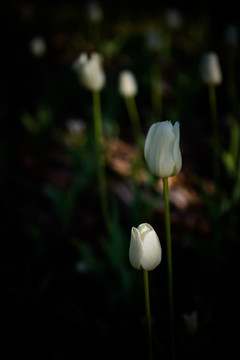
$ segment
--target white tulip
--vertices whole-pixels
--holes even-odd
[[[238,45],[238,41],[239,35],[237,26],[233,24],[231,24],[226,28],[224,36],[224,39],[227,45],[229,45],[235,47]]]
[[[159,177],[164,178],[170,177],[178,174],[181,169],[182,165],[182,160],[181,153],[179,145],[180,137],[180,127],[179,122],[176,122],[173,127],[171,121],[165,121],[163,122],[158,122],[152,125],[149,130],[146,138],[144,152],[145,157],[147,164],[149,168],[153,174]]]
[[[220,65],[219,59],[216,53],[212,52],[205,54],[202,59],[201,66],[200,71],[201,69],[201,75],[203,82],[209,85],[220,85],[222,81],[222,73]]]
[[[127,70],[123,70],[119,75],[119,90],[120,94],[124,97],[132,97],[136,95],[138,90],[137,82],[135,77],[133,73],[132,72]]]
[[[45,40],[41,37],[37,37],[33,39],[30,44],[30,49],[32,53],[35,57],[42,57],[46,52],[46,44]]]
[[[146,33],[145,37],[145,41],[147,49],[151,51],[158,51],[162,49],[163,47],[163,41],[162,41],[160,33],[154,28],[150,28]]]
[[[185,323],[190,334],[193,335],[195,334],[198,328],[198,315],[197,311],[194,311],[190,314],[183,313],[183,319]]]
[[[176,9],[172,9],[174,8],[170,9],[169,9],[166,14],[166,20],[168,27],[172,30],[176,30],[180,28],[182,24],[183,21],[181,13]]]
[[[91,91],[100,91],[104,87],[106,80],[106,79],[102,64],[103,60],[101,55],[98,53],[92,53],[89,59],[86,53],[82,53],[79,57],[75,62],[73,66],[76,71],[77,71],[79,78],[80,81],[84,87]]]
[[[138,270],[143,269],[149,271],[154,269],[160,264],[162,256],[162,251],[159,239],[157,235],[152,226],[146,223],[138,225],[138,228],[132,227],[131,234],[131,239],[129,251],[129,257],[131,265]]]
[[[88,16],[89,20],[93,23],[98,23],[102,21],[103,19],[103,12],[102,8],[98,2],[96,1],[90,1],[88,4]]]

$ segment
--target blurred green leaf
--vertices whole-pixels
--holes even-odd
[[[44,107],[39,107],[37,111],[35,117],[28,113],[23,114],[21,119],[22,123],[27,131],[32,134],[36,135],[40,133],[49,127],[53,120],[53,115],[51,109]]]
[[[227,151],[223,151],[221,155],[222,161],[226,169],[229,174],[229,175],[234,176],[236,173],[236,171],[234,159],[231,153]]]

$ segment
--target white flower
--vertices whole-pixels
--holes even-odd
[[[102,8],[98,2],[96,1],[90,1],[88,4],[88,16],[89,20],[93,23],[98,23],[102,21],[103,17],[103,12]]]
[[[68,119],[66,123],[67,130],[68,130],[70,134],[79,135],[83,133],[86,128],[86,125],[84,121],[83,120],[75,119]]]
[[[120,72],[119,77],[119,91],[122,96],[127,97],[132,97],[136,95],[138,90],[137,82],[135,77],[133,73],[132,72],[127,70],[124,70]]]
[[[159,51],[162,47],[163,49],[163,42],[161,38],[160,33],[155,28],[151,28],[146,32],[145,37],[146,46],[149,50],[154,51]]]
[[[37,57],[39,57],[43,56],[46,52],[46,44],[45,40],[41,37],[37,37],[33,39],[30,44],[30,49],[33,55]]]
[[[182,24],[182,16],[179,10],[173,8],[168,10],[166,14],[166,20],[168,27],[172,30],[176,30],[180,28]]]
[[[203,82],[209,85],[217,85],[221,84],[222,80],[222,73],[219,61],[219,59],[216,53],[212,52],[205,54],[202,59],[201,66],[201,74]]]
[[[190,314],[183,313],[183,319],[185,323],[190,334],[193,335],[195,334],[198,328],[198,313],[195,311],[194,311]]]
[[[158,122],[152,125],[149,130],[146,138],[144,152],[145,158],[148,166],[152,173],[162,178],[166,178],[178,174],[181,169],[182,165],[182,159],[179,145],[180,137],[180,127],[179,122],[176,122],[173,127],[170,121],[166,121],[162,122]]]
[[[77,71],[79,78],[80,81],[84,87],[91,91],[100,91],[104,87],[106,80],[106,79],[102,64],[103,60],[101,55],[100,54],[95,52],[90,55],[89,59],[86,53],[82,53],[75,62],[73,66],[76,71]]]
[[[228,26],[225,31],[224,37],[226,44],[231,46],[236,47],[238,44],[238,38],[239,34],[238,33],[238,29],[236,25],[232,24]]]
[[[162,256],[162,251],[159,239],[157,235],[152,226],[146,223],[138,225],[138,228],[132,227],[131,234],[131,239],[129,251],[129,257],[131,265],[138,270],[143,269],[149,271],[154,269],[160,264]]]

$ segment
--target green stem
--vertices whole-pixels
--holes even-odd
[[[235,118],[233,118],[231,119],[230,128],[230,133],[229,150],[231,154],[234,161],[235,168],[236,168],[238,159],[239,149],[239,127],[237,122]]]
[[[125,101],[127,109],[131,123],[133,135],[136,143],[137,145],[141,139],[142,133],[139,116],[136,104],[135,99],[132,95],[131,97],[125,97]]]
[[[149,356],[149,360],[151,360],[153,359],[152,342],[152,334],[151,319],[150,302],[149,289],[148,272],[147,270],[143,270],[144,282],[145,301],[146,314],[147,320],[148,338],[148,344]]]
[[[151,90],[151,98],[153,114],[159,118],[161,119],[163,111],[162,92],[162,86],[161,75],[159,69],[159,57],[156,57],[153,62],[151,69],[151,78],[150,82]]]
[[[161,80],[159,75],[158,80],[158,84],[156,81],[156,77],[154,76],[152,76],[151,83],[151,90],[152,106],[154,115],[158,116],[161,120],[162,114],[162,106],[163,108],[162,100],[162,96],[161,91],[162,93],[161,84]]]
[[[164,196],[165,210],[165,229],[166,235],[167,251],[167,255],[168,277],[168,282],[169,300],[170,316],[171,338],[171,345],[172,359],[176,358],[175,357],[175,350],[174,329],[174,319],[173,298],[173,280],[172,259],[172,254],[171,237],[170,216],[169,202],[168,187],[168,178],[164,178],[163,181]]]
[[[212,143],[213,151],[212,149],[213,165],[213,178],[216,188],[218,187],[219,181],[219,167],[218,154],[220,149],[219,148],[219,136],[217,120],[217,112],[216,93],[216,89],[214,85],[209,85],[208,90],[209,88],[209,98],[210,112],[212,124],[213,140],[213,145]]]
[[[102,134],[102,125],[101,110],[100,91],[93,91],[93,105],[94,125],[95,145],[97,164],[97,172],[99,189],[101,208],[104,220],[107,229],[111,234],[111,224],[108,209],[107,199],[106,180],[105,169],[102,163],[102,148],[101,144]]]

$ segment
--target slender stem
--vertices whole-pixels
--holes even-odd
[[[150,302],[149,289],[148,272],[147,270],[143,270],[144,282],[145,301],[146,314],[147,320],[148,338],[149,356],[149,360],[151,360],[153,359],[152,342],[152,334],[151,319]]]
[[[155,76],[152,76],[151,83],[151,90],[152,106],[154,114],[155,115],[161,118],[162,114],[162,106],[163,108],[162,99],[162,93],[161,95],[162,90],[162,86],[160,76],[158,76],[157,82]]]
[[[230,133],[229,146],[229,150],[233,158],[235,167],[237,166],[238,157],[239,151],[239,127],[237,122],[235,118],[233,118],[231,119],[230,128]]]
[[[101,141],[102,137],[102,125],[101,110],[100,91],[93,91],[93,103],[94,125],[95,145],[97,164],[97,172],[99,189],[101,208],[104,220],[107,229],[111,234],[111,226],[109,214],[108,210],[107,197],[106,184],[106,180],[105,169],[101,161],[102,159],[101,153],[102,153]]]
[[[168,187],[168,178],[164,178],[163,181],[164,196],[165,210],[165,227],[166,235],[167,251],[167,255],[168,277],[168,281],[169,301],[170,315],[171,337],[171,343],[172,359],[176,358],[175,357],[175,350],[174,329],[174,319],[173,298],[173,280],[172,259],[172,254],[171,237],[170,216],[169,202]]]
[[[218,159],[219,145],[219,136],[217,120],[217,112],[216,93],[216,89],[214,85],[209,85],[208,90],[209,88],[209,98],[210,112],[212,124],[213,140],[213,145],[212,143],[213,148],[212,152],[213,160],[213,179],[215,183],[216,188],[218,187],[219,181],[219,163]]]
[[[125,101],[127,109],[131,123],[133,135],[137,144],[139,143],[142,133],[139,116],[136,104],[135,99],[132,95],[131,97],[125,97]]]
[[[151,89],[151,98],[153,114],[161,119],[163,111],[162,92],[162,84],[161,77],[159,69],[159,57],[157,56],[154,60],[151,69],[151,79],[150,83]]]

